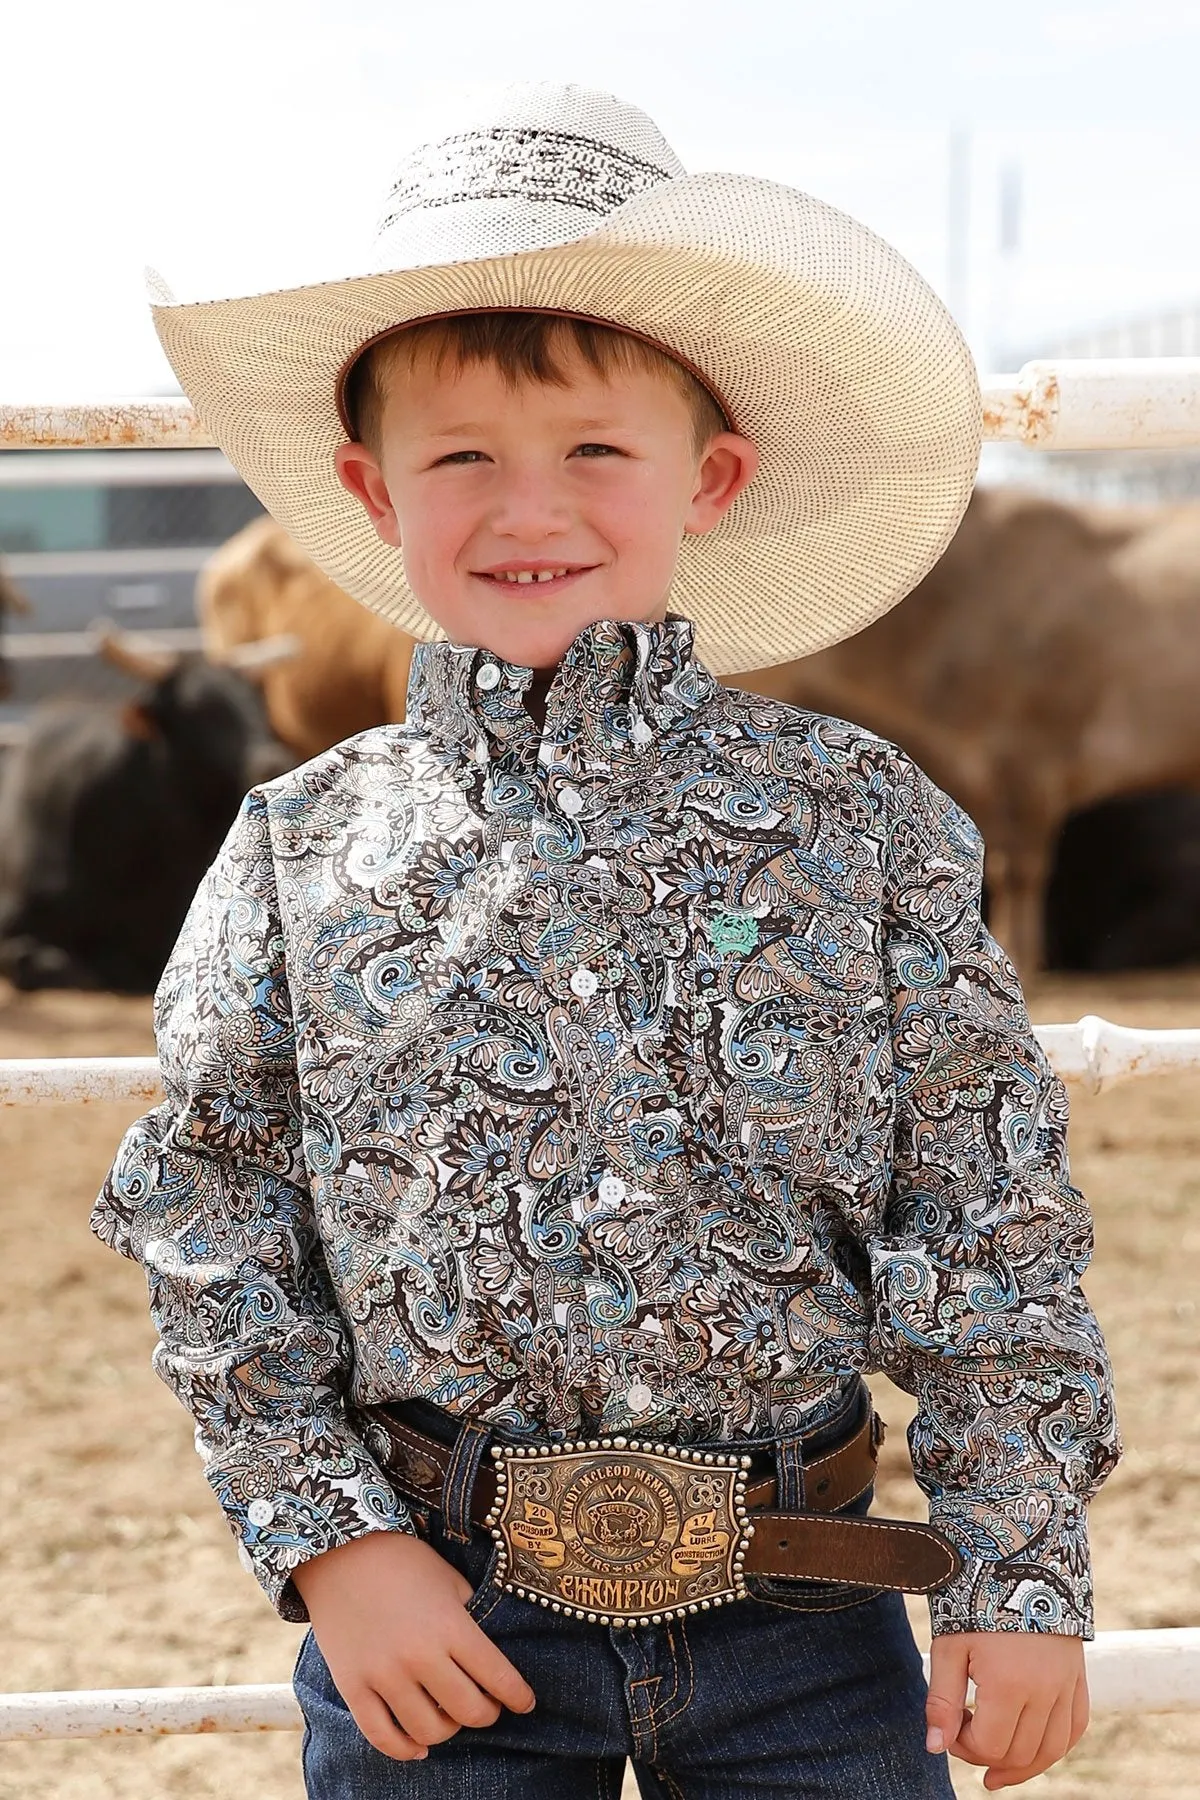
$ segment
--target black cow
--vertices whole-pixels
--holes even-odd
[[[0,782],[0,972],[20,988],[83,987],[146,994],[156,985],[196,887],[230,826],[247,788],[288,768],[289,756],[269,731],[259,689],[242,675],[196,658],[175,659],[124,708],[85,702],[58,703],[35,714],[27,740],[6,757]]]
[[[1200,960],[1200,794],[1180,789],[1113,799],[1070,816],[1061,835],[1046,903],[1047,961],[1050,968],[1102,971],[1170,966]]]

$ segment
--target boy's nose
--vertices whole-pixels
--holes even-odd
[[[565,497],[552,480],[533,473],[507,481],[495,498],[489,523],[497,535],[513,540],[539,543],[546,538],[564,532],[571,524],[571,515]]]

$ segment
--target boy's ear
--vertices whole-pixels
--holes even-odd
[[[338,478],[347,491],[364,506],[377,533],[384,542],[394,547],[400,547],[399,522],[381,468],[374,454],[362,443],[352,442],[337,447],[334,458]]]
[[[748,439],[734,432],[721,432],[710,441],[700,462],[696,489],[684,523],[685,534],[701,535],[711,530],[723,517],[757,472],[759,465],[759,454],[756,446]]]

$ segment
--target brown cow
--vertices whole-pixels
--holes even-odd
[[[945,557],[903,604],[857,636],[804,661],[726,677],[728,683],[852,719],[902,744],[976,818],[986,839],[991,928],[1027,974],[1041,967],[1045,892],[1058,836],[1069,814],[1118,795],[1200,782],[1200,506],[1102,511],[1069,506],[1021,490],[980,489]],[[412,641],[336,589],[271,520],[247,527],[215,555],[201,579],[201,613],[210,654],[263,637],[297,634],[305,653],[263,677],[269,715],[277,734],[301,755],[313,754],[353,732],[402,716]]]
[[[206,656],[224,662],[235,647],[272,639],[298,639],[296,654],[263,668],[258,676],[273,730],[300,758],[307,758],[371,726],[403,718],[413,640],[349,597],[315,566],[274,520],[265,517],[252,522],[222,546],[202,569],[197,585],[197,605]]]
[[[1026,974],[1041,967],[1044,895],[1057,839],[1068,814],[1111,797],[1173,786],[1200,786],[1200,505],[1103,511],[1065,505],[1021,490],[983,489],[976,493],[961,529],[943,559],[902,605],[850,640],[806,660],[743,676],[740,684],[853,719],[899,742],[974,815],[986,839],[992,929]]]

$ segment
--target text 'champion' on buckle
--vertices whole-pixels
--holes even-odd
[[[710,1609],[746,1596],[743,1568],[753,1526],[745,1507],[746,1474],[751,1459],[615,1437],[537,1447],[495,1446],[496,1500],[485,1520],[500,1548],[494,1578],[504,1590],[556,1611],[603,1625],[653,1623]]]

